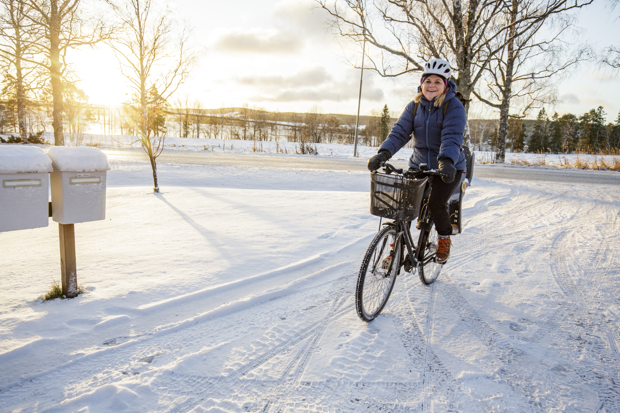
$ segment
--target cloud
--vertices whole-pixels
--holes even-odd
[[[287,89],[279,91],[275,94],[270,96],[255,96],[252,100],[279,102],[316,101],[344,101],[358,98],[358,91],[350,88],[336,87],[332,85],[328,85],[318,88]],[[384,97],[384,91],[374,86],[363,91],[362,99],[373,101],[383,101]]]
[[[586,97],[583,99],[583,103],[589,105],[599,107],[597,106],[610,107],[614,107],[611,103],[606,100],[596,97]]]
[[[560,100],[562,103],[571,104],[577,104],[581,103],[581,102],[578,96],[574,94],[568,94],[560,96]]]
[[[273,7],[273,11],[277,26],[304,33],[307,36],[311,36],[319,38],[324,37],[326,30],[328,13],[319,8],[314,0],[282,0]]]
[[[231,30],[223,31],[217,34],[213,46],[217,50],[240,53],[271,53],[284,54],[297,53],[303,49],[304,43],[301,37],[295,33],[286,31],[274,30],[253,29],[245,30],[237,28]]]
[[[602,82],[614,82],[618,79],[611,70],[607,71],[604,71],[592,69],[588,71],[588,75],[592,78],[598,80]]]
[[[350,76],[353,72],[347,72],[343,79],[336,79],[323,65],[300,70],[290,75],[273,74],[261,75],[245,75],[237,78],[236,82],[244,86],[256,89],[252,101],[286,102],[309,101],[332,101],[337,102],[352,99],[357,99],[359,84],[355,76]],[[384,94],[383,90],[374,86],[370,79],[364,83],[362,99],[373,101],[380,101],[384,99]]]
[[[332,80],[331,76],[324,67],[320,66],[315,67],[299,71],[299,72],[289,76],[277,75],[247,75],[239,78],[239,83],[252,86],[267,87],[272,87],[291,88],[307,86],[315,86],[320,85]]]

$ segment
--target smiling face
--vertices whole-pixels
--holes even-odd
[[[424,81],[421,86],[423,95],[430,101],[434,98],[442,94],[446,88],[445,81],[442,77],[435,75],[429,75]]]

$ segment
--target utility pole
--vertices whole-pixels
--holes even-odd
[[[361,100],[362,89],[363,73],[364,68],[365,48],[365,38],[364,36],[363,47],[363,52],[361,69],[360,82],[358,102],[357,118],[356,123],[355,139],[354,146],[354,157],[357,157],[357,147],[358,141],[359,123],[360,112]]]

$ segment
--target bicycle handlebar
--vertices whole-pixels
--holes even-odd
[[[444,177],[448,175],[437,170],[435,169],[425,170],[417,170],[403,171],[403,169],[397,169],[392,165],[386,162],[382,162],[380,167],[384,167],[386,174],[390,174],[394,172],[403,175],[411,175],[415,176],[422,175],[430,175]]]

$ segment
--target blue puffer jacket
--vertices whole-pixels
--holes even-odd
[[[384,142],[381,146],[380,150],[386,149],[393,155],[399,150],[413,137],[414,143],[413,153],[409,161],[410,168],[418,168],[419,163],[427,163],[432,170],[438,168],[438,159],[447,158],[452,160],[457,170],[466,170],[465,156],[461,149],[466,121],[466,113],[463,105],[455,96],[456,85],[451,79],[448,83],[449,87],[444,103],[448,102],[446,114],[444,119],[442,106],[436,107],[424,97],[421,97],[415,119],[413,115],[415,102],[410,102]]]

